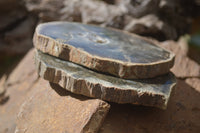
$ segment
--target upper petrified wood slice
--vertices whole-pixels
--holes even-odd
[[[127,79],[134,79],[151,78],[160,75],[168,73],[170,68],[173,66],[174,58],[174,54],[171,53],[163,49],[147,40],[135,35],[127,33],[121,31],[108,28],[103,28],[95,26],[76,23],[62,22],[53,22],[49,23],[40,24],[36,29],[34,37],[34,43],[35,47],[43,52],[60,58],[69,61],[71,61],[84,66],[104,73],[108,73],[115,76]]]
[[[152,79],[134,80],[128,80],[99,73],[93,71],[73,63],[59,59],[55,57],[48,55],[38,51],[36,51],[35,60],[38,72],[40,76],[49,81],[58,84],[62,87],[74,93],[105,100],[118,103],[124,103],[139,104],[149,106],[153,106],[161,108],[166,108],[169,97],[172,89],[176,85],[175,77],[170,73],[166,75]]]

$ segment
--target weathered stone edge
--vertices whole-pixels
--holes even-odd
[[[168,73],[170,68],[173,66],[174,62],[175,55],[169,51],[165,50],[166,51],[170,53],[170,56],[168,60],[165,60],[157,62],[147,64],[131,63],[125,63],[121,61],[115,60],[114,59],[110,60],[110,59],[92,55],[86,52],[76,48],[70,45],[64,44],[61,43],[49,37],[39,34],[38,32],[41,26],[40,24],[36,29],[35,32],[33,40],[34,44],[36,48],[44,53],[50,54],[50,55],[58,57],[62,59],[76,63],[98,71],[104,73],[108,73],[115,76],[126,79],[138,79],[151,78],[164,74]],[[144,39],[143,38],[133,34],[130,35],[135,36],[135,37]],[[145,38],[145,40],[150,42],[152,43],[153,42]],[[159,47],[161,46],[156,45]]]
[[[101,101],[98,104],[98,108],[96,108],[94,112],[90,117],[87,122],[84,126],[80,132],[83,133],[97,133],[101,127],[103,123],[105,118],[106,118],[108,111],[109,113],[110,106],[107,102]],[[34,99],[31,98],[29,99],[27,100],[29,101],[25,101],[20,108],[20,110],[17,116],[17,119],[19,119],[23,113],[24,110],[27,105],[32,100]],[[15,131],[16,133],[21,132],[22,129],[16,128]]]
[[[36,49],[35,61],[36,67],[39,75],[46,80],[51,81],[49,82],[55,83],[59,85],[63,88],[67,90],[72,92],[72,93],[84,95],[89,97],[98,98],[104,100],[123,104],[127,103],[141,105],[156,107],[163,109],[166,109],[170,94],[172,90],[175,86],[175,83],[170,86],[170,93],[166,96],[167,95],[154,94],[146,92],[138,92],[135,90],[122,90],[119,88],[111,88],[104,86],[100,84],[95,84],[89,81],[76,79],[69,75],[63,71],[57,68],[57,69],[52,66],[50,66],[46,64],[36,57],[37,55],[37,51]],[[113,96],[113,94],[115,94],[118,96]]]
[[[105,118],[106,118],[108,111],[109,113],[110,106],[109,104],[103,101],[101,102],[100,102],[99,106],[96,110],[95,112],[91,117],[89,121],[84,127],[82,132],[85,133],[93,133],[91,132],[97,133],[101,127],[102,123],[103,124]]]

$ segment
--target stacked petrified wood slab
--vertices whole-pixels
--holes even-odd
[[[57,84],[69,91],[73,93],[79,94],[108,101],[119,103],[127,103],[158,107],[165,109],[171,92],[176,83],[174,75],[168,71],[173,66],[174,58],[174,54],[171,53],[150,42],[149,41],[135,35],[112,29],[102,28],[96,26],[65,22],[52,22],[50,23],[40,24],[36,29],[34,37],[34,45],[36,49],[35,58],[37,69],[40,76],[49,81]]]

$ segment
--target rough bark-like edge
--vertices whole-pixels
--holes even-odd
[[[123,104],[127,103],[134,104],[149,106],[156,107],[163,109],[166,109],[168,101],[172,90],[175,86],[176,84],[175,80],[174,83],[170,85],[170,90],[169,94],[165,95],[157,93],[158,94],[153,94],[145,91],[141,91],[139,92],[135,90],[131,89],[127,89],[127,90],[119,88],[113,88],[107,87],[101,84],[96,84],[89,81],[80,79],[76,79],[66,73],[60,69],[56,68],[45,63],[38,57],[38,53],[36,49],[35,54],[35,62],[38,73],[44,79],[57,84],[61,86],[63,88],[67,90],[72,92],[72,93],[84,95],[89,97],[98,98],[104,100]],[[53,57],[51,58],[55,58],[57,57]]]
[[[39,29],[41,28],[43,24],[39,24],[41,25],[38,25],[35,31],[33,41],[34,45],[36,48],[44,53],[50,54],[50,55],[58,57],[64,60],[70,61],[84,66],[97,71],[105,73],[108,73],[117,77],[123,78],[126,79],[138,79],[151,78],[168,73],[170,68],[173,66],[174,62],[175,55],[169,51],[164,49],[164,50],[168,52],[170,56],[169,59],[151,63],[146,64],[138,63],[131,63],[123,62],[118,60],[106,58],[104,58],[97,56],[91,55],[91,54],[80,49],[78,49],[70,45],[59,42],[49,37],[42,35],[38,33]],[[144,39],[144,38],[137,35],[128,33],[128,32],[117,30],[123,33],[128,34],[133,36],[144,40],[163,49],[163,48],[156,44],[152,41],[148,39]],[[55,23],[66,23],[64,22],[52,22]],[[111,30],[115,30],[117,29],[113,29]]]

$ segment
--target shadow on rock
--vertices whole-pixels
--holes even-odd
[[[130,104],[123,105],[111,103],[111,110],[106,118],[102,127],[100,133],[112,132],[119,133],[124,132],[128,133],[137,132],[160,132],[164,133],[175,132],[198,132],[200,129],[200,102],[199,104],[200,98],[200,93],[196,91],[185,83],[183,80],[178,80],[177,86],[174,90],[168,104],[168,108],[165,110],[161,110],[156,108],[152,108],[140,106],[128,105]]]
[[[70,92],[65,89],[64,89],[60,86],[57,84],[50,82],[49,83],[52,89],[56,92],[58,93],[56,94],[59,94],[61,96],[70,96],[77,99],[82,100],[80,101],[89,100],[93,98],[88,98],[84,96],[80,95],[74,94]]]

